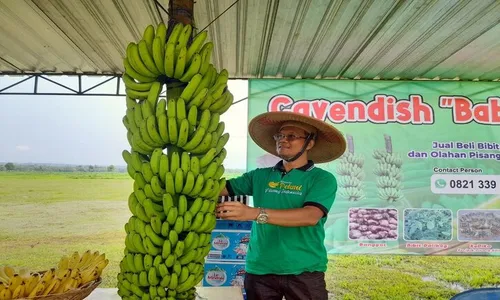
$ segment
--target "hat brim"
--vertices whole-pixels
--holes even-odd
[[[268,153],[278,156],[276,149],[276,143],[272,136],[279,130],[282,123],[286,121],[296,121],[305,123],[315,127],[318,131],[314,147],[308,151],[308,158],[315,163],[323,163],[332,161],[340,157],[346,151],[346,141],[343,135],[339,130],[325,122],[318,119],[301,114],[290,112],[266,112],[253,118],[249,124],[249,135],[256,144]]]

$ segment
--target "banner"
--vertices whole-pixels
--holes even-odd
[[[329,252],[337,254],[363,253],[466,255],[498,255],[500,251],[500,82],[414,81],[306,80],[255,79],[249,81],[249,120],[259,114],[269,111],[294,111],[318,118],[336,126],[346,137],[348,148],[342,157],[333,162],[316,165],[336,175],[338,183],[337,196],[325,226],[326,234],[325,244]],[[280,159],[265,153],[249,138],[247,169],[273,166]]]

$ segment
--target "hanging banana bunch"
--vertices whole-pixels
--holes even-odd
[[[204,260],[210,249],[211,233],[216,224],[215,209],[220,191],[225,187],[224,168],[223,162],[227,154],[225,147],[229,139],[229,133],[225,132],[225,124],[220,118],[233,104],[233,96],[228,89],[228,72],[224,69],[219,72],[211,62],[213,42],[206,42],[207,32],[203,31],[192,37],[192,26],[178,23],[169,31],[166,24],[160,23],[156,28],[152,25],[147,26],[140,41],[128,44],[123,62],[125,71],[122,78],[126,88],[126,111],[122,121],[126,128],[130,150],[123,150],[122,156],[127,165],[128,174],[134,180],[133,189],[128,199],[128,205],[131,215],[124,227],[126,232],[124,256],[120,263],[117,287],[120,298],[157,299],[194,299],[197,284],[202,280],[204,273]],[[161,99],[160,95],[166,86],[166,97]]]

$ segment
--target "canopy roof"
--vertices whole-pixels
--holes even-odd
[[[494,0],[471,1],[467,0],[404,1],[400,0],[319,0],[309,1],[287,0],[240,0],[208,27],[209,37],[215,44],[213,62],[217,69],[227,68],[231,78],[333,78],[378,79],[420,79],[500,80],[500,1]],[[127,43],[139,40],[145,26],[168,20],[168,16],[159,6],[168,7],[168,0],[71,0],[0,0],[0,74],[24,73],[119,74],[123,73],[122,60]],[[198,0],[194,6],[196,27],[202,29],[236,1],[234,0]]]

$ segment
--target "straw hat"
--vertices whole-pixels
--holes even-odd
[[[276,143],[272,136],[278,132],[283,125],[293,125],[301,128],[309,132],[312,130],[316,131],[315,146],[308,151],[308,158],[315,163],[322,163],[332,161],[336,159],[342,155],[346,149],[346,142],[344,137],[340,131],[332,126],[318,119],[301,114],[290,112],[283,112],[269,112],[261,114],[253,118],[249,124],[249,133],[254,142],[260,147],[271,154],[278,156],[276,149]]]

